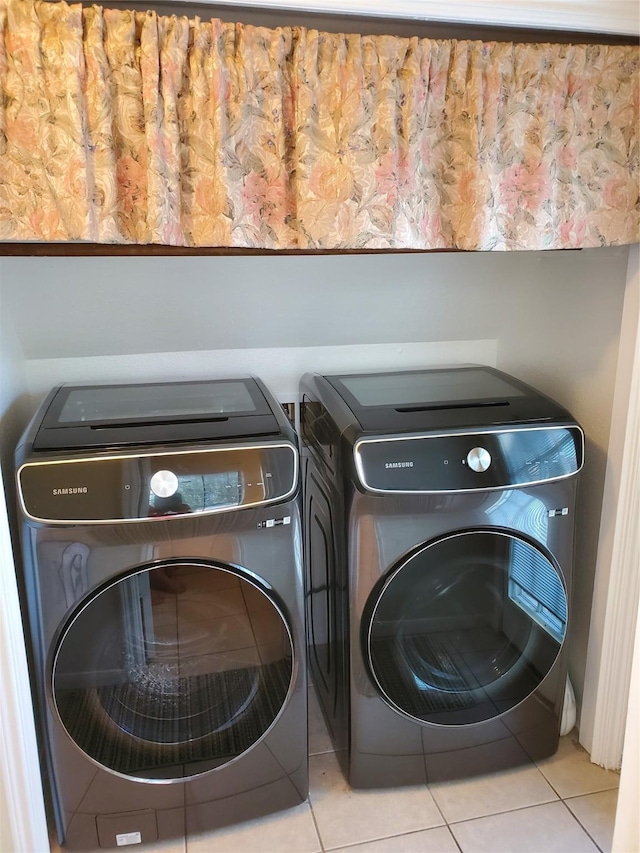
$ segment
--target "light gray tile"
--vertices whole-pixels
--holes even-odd
[[[618,794],[618,789],[612,789],[575,798],[567,799],[565,803],[601,849],[607,853],[611,851]]]
[[[448,828],[444,826],[377,840],[334,850],[333,853],[459,853],[459,848]]]
[[[549,758],[539,762],[537,766],[562,799],[573,797],[619,787],[619,774],[614,772],[605,770],[591,762],[588,753],[579,745],[575,732],[560,739],[560,744],[557,753]]]
[[[431,785],[430,789],[447,822],[456,822],[540,804],[556,800],[557,796],[543,776],[533,764],[498,773]]]
[[[310,686],[308,696],[308,726],[309,754],[312,755],[329,752],[333,750],[333,746],[319,702],[314,689]]]
[[[309,803],[305,802],[294,808],[234,826],[196,835],[187,835],[186,853],[212,853],[216,851],[223,853],[298,853],[319,853],[322,849],[314,823]]]
[[[463,853],[543,853],[598,853],[598,849],[564,804],[559,802],[494,815],[451,825],[451,830]]]
[[[322,842],[326,850],[443,825],[444,821],[431,795],[425,785],[397,789],[353,790],[344,779],[334,752],[310,757],[310,800]]]

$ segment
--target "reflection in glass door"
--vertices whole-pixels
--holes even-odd
[[[567,630],[567,602],[564,584],[558,570],[540,550],[522,538],[504,533],[479,530],[453,534],[427,544],[397,565],[372,595],[363,624],[364,655],[373,678],[383,697],[392,707],[415,720],[446,725],[460,725],[484,721],[510,710],[535,691],[555,663]]]
[[[268,731],[284,707],[292,682],[294,666],[292,636],[281,609],[258,585],[229,568],[202,563],[166,563],[128,575],[94,595],[75,612],[62,635],[53,665],[53,696],[62,723],[79,748],[100,765],[119,774],[142,779],[183,779],[223,765],[246,752]]]

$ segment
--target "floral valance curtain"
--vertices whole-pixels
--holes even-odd
[[[83,240],[100,242],[285,249],[550,249],[624,244],[640,240],[639,197],[639,49],[634,46],[523,44],[330,34],[302,28],[267,29],[220,22],[29,0],[0,0],[0,240]]]

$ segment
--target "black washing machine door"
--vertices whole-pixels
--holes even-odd
[[[467,725],[495,718],[517,706],[537,689],[555,663],[565,639],[567,623],[567,596],[560,569],[536,545],[512,533],[492,530],[473,530],[450,534],[421,546],[396,565],[371,594],[362,624],[363,653],[374,683],[387,703],[397,711],[417,721],[446,725]]]
[[[52,698],[60,720],[72,740],[93,762],[116,774],[142,780],[182,780],[228,764],[250,750],[273,725],[286,704],[294,680],[294,652],[291,629],[274,596],[256,580],[234,567],[201,562],[170,561],[130,573],[89,596],[76,610],[61,633],[52,662]]]

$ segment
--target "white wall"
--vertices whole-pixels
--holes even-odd
[[[26,359],[256,347],[315,346],[492,337],[491,330],[499,331],[499,324],[488,317],[480,336],[474,308],[499,295],[503,276],[516,273],[515,258],[442,254],[432,255],[291,256],[127,258],[4,258],[6,280],[20,285],[12,289],[12,315],[21,338]]]
[[[247,257],[193,258],[5,259],[8,280],[20,283],[11,291],[11,309],[16,328],[20,329],[30,390],[40,397],[53,382],[113,378],[200,375],[254,371],[268,380],[281,398],[295,399],[299,375],[306,370],[413,364],[446,360],[478,360],[496,362],[498,323],[476,325],[473,316],[475,302],[481,300],[470,280],[472,264],[446,263],[441,255],[425,266],[424,255],[398,256]],[[489,270],[479,274],[479,287],[496,288]]]
[[[564,404],[586,430],[586,459],[579,496],[576,547],[575,582],[569,665],[579,705],[583,691],[599,528],[617,364],[622,312],[627,274],[628,248],[618,250],[590,250],[577,253],[563,252],[538,255],[534,287],[524,280],[502,307],[502,315],[510,318],[500,338],[497,366],[524,379]]]
[[[0,258],[0,442],[1,460],[4,462],[10,454],[17,431],[20,429],[26,413],[27,399],[25,395],[27,383],[25,365],[25,358],[20,341],[20,333],[15,320],[11,297],[11,273],[6,271],[6,258]]]
[[[616,315],[624,286],[627,250],[623,248],[579,252],[309,256],[202,257],[3,258],[7,307],[27,361],[55,358],[240,348],[315,346],[495,338],[508,340],[514,318],[534,343],[542,337],[576,365],[587,359],[590,373],[600,354],[586,346],[583,360],[570,354],[571,343],[557,340],[569,324],[600,327],[601,305]],[[517,306],[527,304],[526,315]]]
[[[640,514],[640,243],[630,248],[628,273],[620,335],[618,364],[612,410],[612,419],[596,569],[582,713],[580,723],[580,740],[596,762],[608,769],[619,767],[623,748],[628,687],[633,649],[631,639],[634,635],[640,601],[640,534],[637,527]],[[640,764],[640,752],[636,752],[635,759]],[[640,822],[636,809],[634,819]]]

